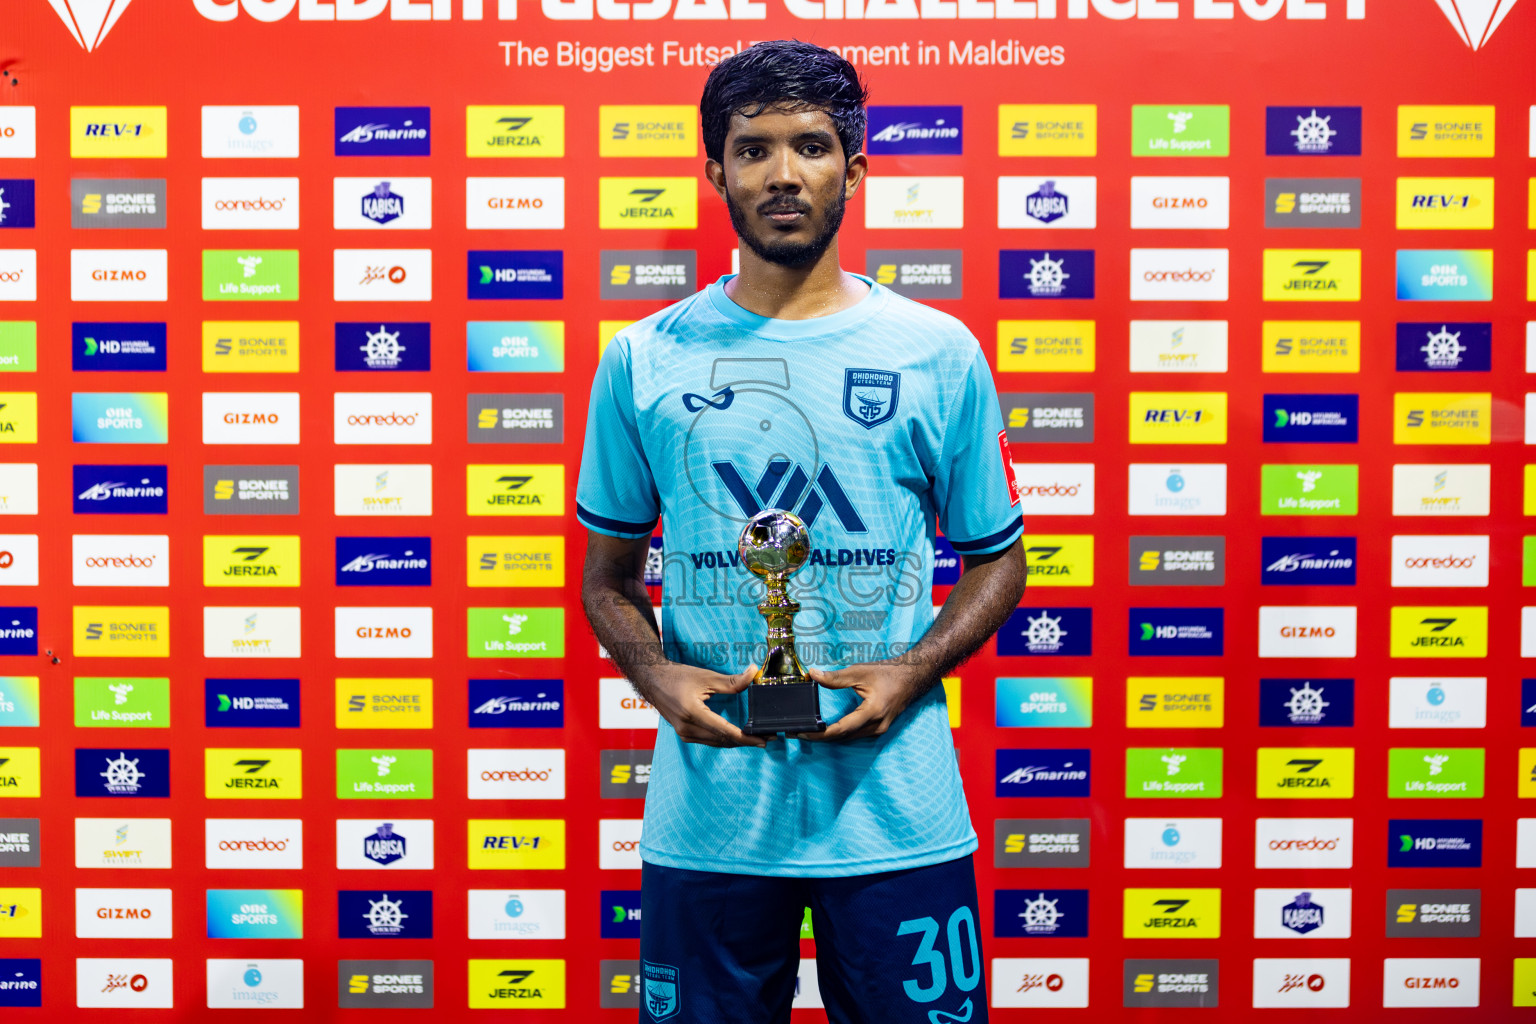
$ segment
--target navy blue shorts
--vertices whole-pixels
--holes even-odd
[[[982,1024],[988,1019],[974,868],[969,856],[937,865],[869,875],[829,878],[780,878],[695,871],[643,865],[641,930],[642,1024],[778,1024],[789,1021],[801,953],[799,936],[805,907],[811,909],[821,999],[831,1024]]]

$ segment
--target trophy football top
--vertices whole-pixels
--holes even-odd
[[[766,509],[753,516],[744,527],[738,540],[738,552],[745,567],[754,574],[764,577],[785,577],[797,570],[807,560],[810,545],[809,532],[802,520],[794,513],[779,509]]]

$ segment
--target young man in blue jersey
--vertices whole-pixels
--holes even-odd
[[[811,907],[821,997],[834,1024],[970,1024],[988,1018],[972,854],[977,847],[956,765],[941,679],[977,650],[1015,609],[1024,591],[1023,524],[995,388],[980,344],[961,323],[839,267],[837,229],[864,176],[865,89],[849,62],[809,43],[758,43],[713,69],[700,102],[709,181],[725,203],[741,243],[741,271],[621,331],[605,350],[593,384],[576,510],[590,534],[581,594],[592,628],[618,667],[661,716],[642,832],[642,1022],[787,1022],[796,988],[802,908]],[[819,687],[825,733],[767,738],[744,733],[754,652],[763,646],[762,585],[736,558],[737,538],[748,517],[769,506],[796,511],[810,529],[812,554],[790,583],[799,653]],[[966,569],[935,620],[931,599],[935,527],[962,558]],[[660,636],[644,581],[650,537],[660,516],[665,544]]]

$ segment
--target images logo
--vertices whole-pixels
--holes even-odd
[[[1260,727],[1348,727],[1354,725],[1354,697],[1355,687],[1353,679],[1260,679]]]
[[[880,106],[868,107],[867,152],[871,154],[892,155],[961,155],[963,151],[963,106]],[[691,108],[680,108],[686,112],[688,124],[692,126],[694,114]],[[691,144],[687,152],[680,155],[693,156],[695,151]]]
[[[1266,108],[1266,155],[1275,156],[1293,155],[1304,156],[1360,156],[1362,149],[1362,107],[1296,107],[1272,106]]]

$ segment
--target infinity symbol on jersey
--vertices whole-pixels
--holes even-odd
[[[706,406],[722,411],[728,409],[734,401],[734,391],[728,386],[715,393],[714,397],[717,401],[692,393],[685,393],[681,398],[688,412],[700,412]]]
[[[927,1011],[930,1024],[964,1024],[972,1019],[973,1008],[971,1000],[967,999],[960,1009],[958,1013],[954,1013],[935,1009]]]

